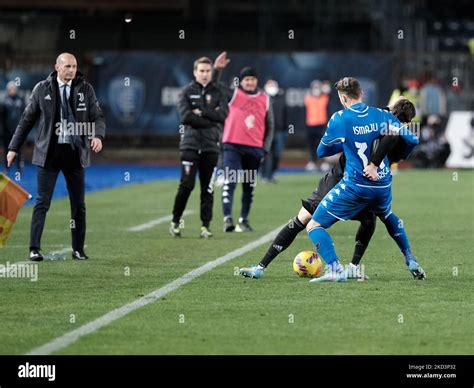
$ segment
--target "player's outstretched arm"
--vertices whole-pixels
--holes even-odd
[[[342,111],[333,114],[327,125],[326,131],[317,149],[317,156],[320,158],[333,155],[343,151],[343,143],[345,139],[345,130],[344,123],[342,119]]]
[[[325,144],[321,141],[317,149],[317,154],[318,158],[326,157],[327,156],[331,156],[341,152],[343,152],[343,146],[342,142],[339,142],[328,145]]]

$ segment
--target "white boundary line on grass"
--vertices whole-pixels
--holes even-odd
[[[278,232],[283,226],[283,224],[277,228],[257,239],[245,245],[199,267],[191,271],[179,278],[164,286],[159,288],[144,296],[109,312],[94,320],[60,336],[45,344],[30,351],[25,355],[48,355],[66,347],[73,343],[83,336],[90,334],[107,325],[146,305],[150,304],[166,295],[218,266],[244,254],[274,239]]]
[[[164,216],[146,223],[142,224],[132,227],[128,228],[127,231],[132,232],[136,232],[141,231],[152,228],[153,227],[164,222],[173,220],[172,219],[172,215],[167,215],[169,216]],[[183,216],[192,214],[195,212],[192,210],[187,210],[183,212]]]

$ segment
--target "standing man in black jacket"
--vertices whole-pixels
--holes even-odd
[[[228,113],[227,99],[221,90],[212,80],[212,63],[209,58],[201,57],[194,62],[194,74],[195,80],[185,87],[180,95],[178,109],[183,131],[181,135],[180,150],[181,166],[181,178],[173,209],[173,218],[171,223],[170,232],[174,237],[181,237],[181,230],[180,219],[183,213],[190,195],[195,185],[196,174],[199,170],[201,193],[201,216],[202,225],[200,233],[200,238],[208,238],[213,236],[209,229],[213,208],[213,186],[211,179],[218,160],[223,125]]]
[[[42,261],[41,240],[46,214],[49,209],[58,174],[62,171],[66,181],[71,207],[72,258],[79,260],[88,259],[84,251],[86,226],[85,187],[84,179],[85,169],[90,163],[90,150],[100,153],[105,135],[105,121],[93,88],[77,70],[77,60],[72,54],[62,53],[57,58],[54,72],[49,75],[47,79],[38,83],[33,90],[28,104],[23,113],[9,146],[7,161],[9,166],[13,163],[28,134],[38,121],[38,128],[35,141],[32,163],[38,166],[38,194],[32,217],[30,245],[30,261]]]

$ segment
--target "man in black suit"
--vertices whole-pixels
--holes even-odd
[[[41,239],[47,212],[50,206],[58,174],[62,171],[67,184],[71,207],[72,257],[78,260],[84,260],[88,258],[84,251],[86,225],[85,188],[84,178],[85,168],[90,165],[90,150],[100,153],[105,135],[105,121],[92,86],[84,80],[83,75],[78,71],[76,58],[72,54],[64,53],[58,56],[55,66],[55,71],[50,74],[47,79],[38,83],[33,90],[28,104],[24,111],[8,148],[7,161],[9,166],[13,163],[30,130],[38,123],[38,129],[36,135],[32,163],[38,166],[38,194],[32,217],[29,260],[40,261],[44,259],[41,253]]]

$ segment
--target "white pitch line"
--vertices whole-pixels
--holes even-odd
[[[26,355],[47,355],[53,353],[70,345],[82,337],[92,333],[123,317],[132,312],[157,300],[218,266],[244,254],[273,239],[284,225],[282,225],[256,240],[247,244],[242,247],[230,252],[191,271],[163,287],[159,288],[144,296],[109,312],[96,319],[49,342],[28,352]]]
[[[127,231],[134,232],[142,231],[153,227],[164,222],[173,220],[172,219],[172,215],[167,215],[169,216],[164,216],[154,220],[148,222],[143,224],[128,228]],[[192,210],[188,210],[184,211],[183,216],[192,214],[195,212]]]

